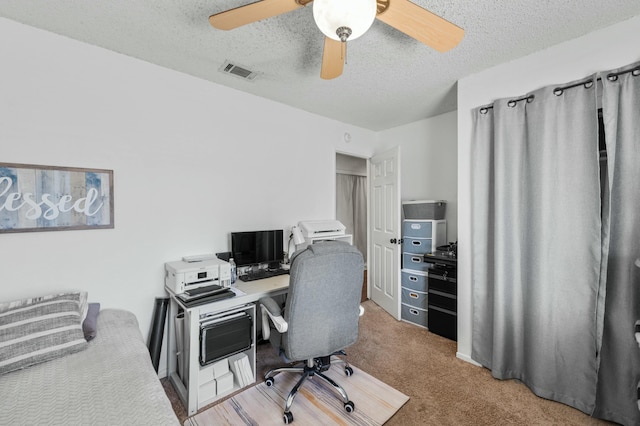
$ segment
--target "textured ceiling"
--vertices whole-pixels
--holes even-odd
[[[292,12],[229,31],[216,30],[207,22],[210,15],[252,2],[245,0],[116,0],[103,1],[81,0],[0,0],[0,16],[101,47],[344,122],[374,130],[386,129],[456,109],[456,81],[463,77],[627,19],[640,14],[640,0],[618,0],[605,4],[599,0],[412,0],[417,4],[463,28],[466,36],[457,47],[447,53],[440,53],[377,20],[368,32],[348,45],[347,62],[342,76],[332,80],[323,80],[319,77],[324,38],[313,21],[311,4]],[[254,81],[246,81],[218,71],[225,59],[258,73]]]

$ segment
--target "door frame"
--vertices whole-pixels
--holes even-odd
[[[347,157],[351,157],[364,160],[366,164],[366,180],[367,178],[366,191],[367,200],[366,207],[366,234],[367,238],[366,251],[367,251],[366,255],[367,261],[365,265],[367,269],[365,269],[364,279],[366,291],[366,298],[370,300],[370,282],[369,278],[370,274],[366,272],[370,269],[370,249],[369,245],[371,236],[370,231],[370,162],[371,158],[364,155],[360,155],[344,151],[336,150],[334,158],[334,190],[337,184],[336,179],[338,173],[337,160],[337,154],[342,155]],[[337,191],[334,195],[334,212],[337,212]]]

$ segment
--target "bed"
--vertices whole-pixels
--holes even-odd
[[[103,309],[97,316],[96,336],[86,344],[85,349],[61,357],[0,375],[0,425],[180,425],[151,363],[149,352],[143,340],[136,318],[131,312],[113,309]]]

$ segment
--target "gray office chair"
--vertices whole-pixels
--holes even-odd
[[[332,386],[341,395],[346,412],[352,412],[355,407],[343,388],[323,373],[329,369],[332,363],[342,363],[347,377],[354,372],[346,361],[338,358],[330,359],[334,355],[346,355],[343,350],[357,341],[358,335],[358,323],[361,312],[360,302],[364,267],[363,257],[356,248],[343,242],[327,241],[313,244],[304,250],[294,253],[291,260],[290,283],[287,300],[283,312],[278,304],[271,298],[264,298],[259,301],[262,315],[262,331],[264,339],[268,339],[286,361],[305,365],[278,368],[268,371],[265,376],[267,386],[273,386],[275,375],[281,372],[295,372],[303,375],[290,392],[285,403],[283,417],[286,425],[294,420],[290,409],[297,392],[307,378],[318,377]]]

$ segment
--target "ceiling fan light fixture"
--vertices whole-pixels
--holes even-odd
[[[339,37],[340,41],[345,42],[346,42],[349,37],[352,33],[352,30],[348,27],[346,27],[342,26],[344,27],[339,27],[336,31],[337,36]]]
[[[313,0],[313,14],[316,24],[324,35],[332,39],[344,42],[348,39],[350,41],[359,37],[367,31],[371,26],[376,16],[377,4],[376,0]]]

